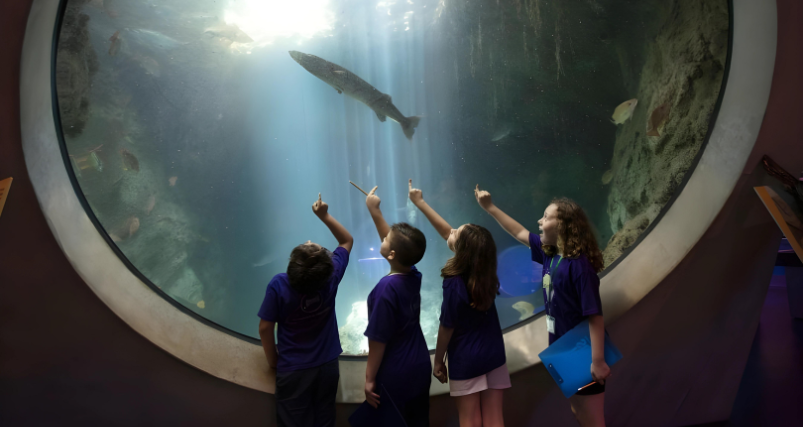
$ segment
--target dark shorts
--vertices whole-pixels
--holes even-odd
[[[605,386],[596,382],[593,383],[593,384],[577,392],[576,395],[586,396],[591,395],[595,395],[600,394],[605,392]]]
[[[338,358],[314,368],[285,372],[277,372],[276,381],[276,395],[278,427],[327,427],[335,425],[335,400],[339,378],[339,369]]]
[[[400,409],[402,415],[408,427],[429,427],[429,388],[419,395],[403,403]]]

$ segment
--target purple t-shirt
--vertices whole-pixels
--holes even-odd
[[[551,344],[584,320],[588,316],[597,314],[602,316],[602,308],[599,291],[600,279],[587,257],[584,253],[575,258],[564,258],[561,262],[559,256],[547,256],[542,249],[541,240],[539,234],[531,233],[529,238],[532,260],[543,265],[542,277],[549,271],[551,275],[552,291],[551,302],[547,297],[547,289],[543,290],[545,305],[547,314],[555,318],[555,334],[549,333],[549,343]],[[555,269],[553,274],[550,265]]]
[[[463,279],[457,275],[443,279],[443,299],[440,318],[441,325],[447,328],[455,328],[447,349],[449,378],[453,380],[466,380],[483,375],[505,364],[506,360],[503,336],[495,303],[486,311],[480,311],[470,307],[471,299]]]
[[[384,355],[376,377],[377,383],[383,383],[395,401],[402,402],[418,396],[429,389],[432,368],[428,348],[419,323],[421,299],[420,295],[421,283],[421,274],[414,266],[409,273],[389,275],[382,278],[369,295],[367,301],[369,322],[365,334],[370,340],[386,344]]]
[[[291,288],[287,274],[283,273],[275,275],[268,285],[264,299],[258,315],[261,319],[278,323],[277,340],[278,361],[277,371],[293,371],[315,367],[336,359],[342,352],[340,344],[335,311],[335,299],[339,284],[345,272],[349,259],[349,251],[339,246],[332,254],[334,269],[333,273],[327,284],[314,294],[300,294]]]

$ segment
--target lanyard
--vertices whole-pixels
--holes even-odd
[[[554,256],[552,259],[550,265],[550,270],[551,270],[550,274],[552,277],[559,266],[563,258],[559,254],[559,259],[558,263],[553,270],[552,265],[554,262]],[[551,282],[550,285],[551,287]]]
[[[553,269],[552,265],[554,262],[554,256],[550,263],[549,283],[547,291],[547,310],[551,302],[551,297],[552,293],[553,283],[552,277],[553,277],[555,272],[558,268],[563,258],[561,256],[558,261],[557,265]],[[549,314],[549,309],[546,313]]]

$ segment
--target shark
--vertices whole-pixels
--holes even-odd
[[[382,93],[370,84],[352,72],[338,65],[317,56],[296,51],[288,51],[291,57],[306,70],[332,87],[340,94],[344,94],[364,104],[373,110],[380,121],[384,122],[388,118],[400,124],[404,133],[408,140],[412,141],[412,138],[421,118],[420,116],[405,117],[393,103],[390,95]]]

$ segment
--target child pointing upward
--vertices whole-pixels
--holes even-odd
[[[426,247],[426,239],[422,232],[407,223],[399,223],[388,226],[380,209],[380,198],[375,194],[377,187],[373,187],[365,200],[381,241],[380,254],[389,262],[390,272],[380,280],[370,294],[367,301],[369,322],[365,334],[370,342],[366,374],[365,393],[367,402],[382,413],[396,406],[408,426],[429,426],[429,394],[431,365],[428,348],[420,326],[421,284],[421,274],[415,266],[423,257]]]
[[[554,199],[546,208],[542,218],[538,220],[540,234],[531,233],[523,226],[493,204],[490,193],[479,189],[478,184],[475,190],[475,197],[480,206],[498,222],[502,228],[517,240],[531,249],[532,260],[543,265],[544,298],[550,345],[588,317],[592,351],[591,375],[595,383],[573,395],[570,399],[572,410],[581,426],[604,426],[604,382],[610,375],[610,369],[604,359],[604,342],[605,334],[599,290],[600,281],[597,273],[603,269],[602,256],[587,217],[581,208],[574,202],[565,198]]]
[[[455,398],[461,427],[484,426],[503,426],[502,406],[503,402],[503,389],[510,388],[510,379],[506,365],[504,342],[495,302],[499,287],[497,272],[496,247],[491,233],[483,227],[472,224],[465,224],[455,229],[424,201],[421,190],[413,188],[411,179],[408,186],[410,199],[424,214],[455,254],[446,263],[441,271],[443,279],[443,296],[433,375],[443,383],[449,382],[451,396]],[[447,356],[449,363],[448,373],[444,361]]]

